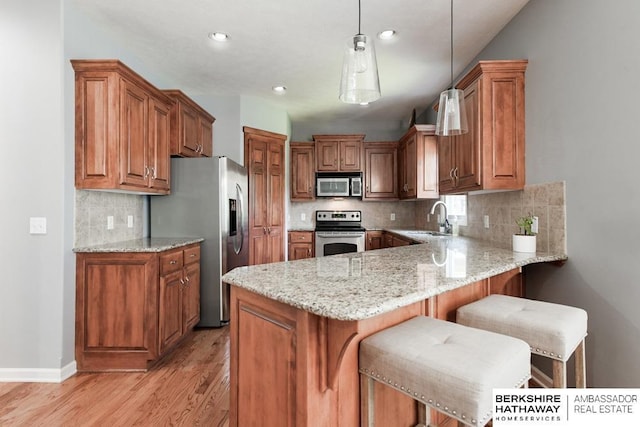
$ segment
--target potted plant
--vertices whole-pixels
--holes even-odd
[[[529,215],[521,217],[516,220],[516,224],[520,227],[520,233],[514,234],[512,239],[513,251],[516,252],[523,252],[536,253],[536,234],[531,230],[534,222],[534,216],[530,213]]]

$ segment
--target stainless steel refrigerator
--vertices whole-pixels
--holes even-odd
[[[225,157],[212,157],[210,158],[172,158],[171,163],[171,194],[167,196],[150,196],[150,237],[204,237],[201,247],[201,319],[198,326],[207,327],[219,327],[229,321],[230,294],[228,285],[222,283],[221,276],[235,267],[248,265],[247,187],[248,181],[246,169],[240,165]]]

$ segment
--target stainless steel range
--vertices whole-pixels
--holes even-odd
[[[316,214],[315,241],[315,251],[316,257],[353,252],[360,252],[365,250],[365,230],[361,224],[361,211],[334,211],[318,210]]]

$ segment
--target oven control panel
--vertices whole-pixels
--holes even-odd
[[[316,222],[361,222],[361,211],[339,211],[318,210],[316,213]]]

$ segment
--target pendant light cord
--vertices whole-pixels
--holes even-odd
[[[358,22],[358,34],[361,34],[361,0],[359,0],[359,5]]]
[[[451,7],[450,16],[450,72],[451,82],[450,89],[453,89],[453,35],[453,0],[451,0],[450,3]]]

